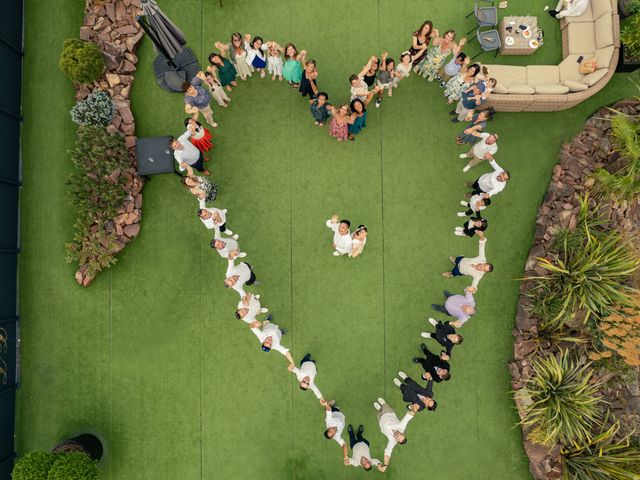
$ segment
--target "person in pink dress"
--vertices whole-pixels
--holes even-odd
[[[345,104],[337,108],[330,106],[328,107],[332,113],[332,119],[330,123],[329,134],[333,137],[337,139],[337,141],[343,141],[348,140],[348,128],[351,117],[349,106]]]

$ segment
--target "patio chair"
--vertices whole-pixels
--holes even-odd
[[[497,17],[497,8],[493,6],[494,2],[490,0],[475,0],[474,10],[467,15],[466,18],[470,17],[471,15],[475,15],[477,25],[467,33],[467,35],[480,28],[481,27],[494,27],[498,24]],[[479,6],[480,2],[488,3],[492,6]]]
[[[489,30],[483,30],[485,31],[478,30],[476,37],[480,46],[482,50],[471,58],[473,59],[485,52],[491,51],[495,51],[494,57],[497,56],[498,52],[501,47],[501,42],[498,30],[494,29]]]

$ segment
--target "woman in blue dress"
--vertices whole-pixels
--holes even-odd
[[[366,115],[367,115],[365,103],[359,99],[355,99],[350,103],[350,108],[352,113],[349,122],[348,130],[349,136],[349,140],[355,140],[355,135],[359,133],[362,129],[366,127]]]

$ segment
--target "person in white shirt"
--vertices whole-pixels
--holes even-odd
[[[500,167],[494,159],[488,163],[493,167],[493,172],[482,175],[474,183],[467,183],[467,186],[474,188],[472,194],[468,194],[464,195],[468,198],[473,194],[487,193],[490,197],[499,193],[505,188],[507,181],[511,178],[509,172]]]
[[[480,140],[474,144],[472,148],[466,153],[460,154],[460,158],[465,159],[470,158],[468,164],[463,168],[463,172],[468,172],[473,166],[477,165],[483,161],[493,161],[495,153],[498,151],[497,141],[499,138],[498,134],[493,134],[486,132],[484,132],[479,135]]]
[[[492,203],[488,194],[484,193],[480,193],[472,196],[469,201],[462,201],[459,203],[467,208],[467,211],[457,213],[458,217],[470,216],[470,217],[474,215],[479,216],[479,212],[483,210]]]
[[[256,277],[249,264],[241,261],[238,265],[235,265],[235,259],[237,256],[237,252],[231,252],[228,257],[228,266],[224,283],[225,287],[234,289],[239,294],[241,298],[245,296],[244,285],[251,285],[256,283]]]
[[[293,359],[289,351],[289,349],[281,345],[281,339],[283,335],[287,333],[287,330],[279,328],[278,325],[271,323],[267,320],[261,324],[258,320],[251,323],[251,330],[256,336],[260,342],[262,351],[267,353],[273,350],[275,350],[282,354],[288,361],[290,365],[293,365]]]
[[[333,255],[338,256],[349,254],[352,250],[352,239],[350,233],[350,221],[345,219],[339,220],[338,215],[333,215],[331,219],[326,222],[327,227],[334,231],[333,241],[332,246],[334,250]]]
[[[370,445],[369,441],[363,437],[364,427],[363,425],[359,425],[356,436],[354,434],[352,425],[348,425],[348,431],[350,442],[350,447],[352,451],[352,456],[348,460],[348,464],[355,467],[361,467],[367,471],[371,470],[373,464],[380,470],[381,462],[377,459],[371,457],[369,445]]]
[[[226,227],[226,209],[211,208],[207,208],[202,205],[197,211],[197,215],[201,220],[207,229],[216,229],[230,236],[234,235],[234,238],[236,239],[240,236],[232,234],[234,233]]]
[[[449,257],[454,266],[451,271],[442,273],[443,277],[451,277],[467,275],[472,277],[472,287],[477,288],[479,281],[483,278],[484,274],[493,271],[493,264],[487,263],[485,253],[486,238],[482,232],[480,232],[479,251],[478,256],[468,258],[463,256],[453,257],[454,256]]]
[[[255,295],[250,293],[243,296],[238,304],[235,315],[238,320],[242,320],[246,323],[250,324],[254,322],[260,313],[267,313],[268,309],[261,306],[259,293]],[[270,321],[273,316],[267,315],[266,320]]]
[[[326,429],[324,433],[325,438],[335,440],[342,449],[344,465],[349,465],[348,448],[346,443],[342,437],[342,433],[345,426],[346,419],[344,415],[336,405],[334,400],[326,402],[323,398],[320,402],[326,411],[325,421]]]
[[[204,157],[201,151],[190,142],[191,132],[189,129],[178,138],[170,137],[169,146],[173,152],[174,158],[177,162],[179,171],[182,172],[186,170],[186,168],[182,166],[182,163],[186,163],[206,176],[210,176],[210,172],[204,168]]]
[[[415,412],[411,411],[407,412],[401,422],[394,411],[382,398],[378,398],[377,402],[374,402],[374,407],[377,411],[377,416],[381,432],[387,437],[388,442],[384,452],[384,463],[379,469],[382,473],[386,470],[388,466],[392,452],[396,444],[405,444],[407,440],[404,432],[410,420],[414,418]]]
[[[210,246],[217,251],[222,258],[229,258],[229,254],[234,251],[236,252],[238,258],[243,258],[247,255],[245,252],[241,252],[237,240],[233,238],[228,238],[224,239],[221,237],[220,228],[214,228],[214,238],[210,241]]]
[[[287,369],[294,374],[298,380],[300,389],[305,391],[309,389],[313,392],[318,399],[323,399],[322,394],[315,384],[314,380],[317,374],[317,369],[315,364],[315,360],[311,359],[311,354],[307,353],[302,359],[300,363],[300,367],[298,368],[291,362]]]
[[[547,12],[554,18],[559,19],[566,17],[579,16],[585,12],[589,5],[589,0],[560,0],[555,8]]]
[[[359,256],[362,252],[366,244],[368,231],[366,225],[359,225],[355,232],[351,235],[352,239],[352,249],[347,255],[352,258]]]

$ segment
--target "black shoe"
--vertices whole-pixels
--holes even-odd
[[[454,110],[453,110],[449,112],[449,115],[457,115],[456,111]]]
[[[458,123],[461,121],[457,118],[454,118],[450,120],[452,121],[450,122],[454,123]]]
[[[285,335],[288,331],[287,329],[281,328],[280,327],[280,331],[282,335]]]
[[[440,311],[439,308],[440,306],[436,304],[431,304],[431,308],[436,311]]]
[[[414,363],[420,363],[421,361],[421,359],[417,357],[414,357],[413,360]]]
[[[353,434],[353,428],[351,424],[349,424],[347,428],[348,428],[348,432],[351,434]]]
[[[267,321],[271,321],[273,318],[272,314],[268,314],[270,315],[267,315],[266,319]]]
[[[364,427],[363,425],[359,425],[357,432],[358,437],[359,436],[363,436],[362,435],[364,431]]]
[[[553,18],[557,18],[557,16],[558,12],[554,10],[549,10],[548,12],[551,17]]]

